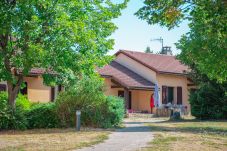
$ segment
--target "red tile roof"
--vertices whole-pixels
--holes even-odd
[[[47,70],[43,68],[33,68],[29,71],[29,75],[41,75],[46,73],[50,74],[54,74],[53,75],[57,73],[49,70]],[[21,71],[20,69],[18,74],[22,73],[22,69]]]
[[[123,86],[128,88],[131,89],[152,89],[154,88],[154,84],[151,82],[145,79],[139,75],[127,68],[121,65],[115,61],[113,61],[108,65],[107,65],[100,69],[98,69],[98,71],[100,75],[106,77],[104,76],[108,76],[110,77],[117,82]]]
[[[29,73],[30,74],[36,74],[41,75],[45,73],[45,70],[40,68],[32,68]]]
[[[121,50],[116,53],[116,56],[122,53],[134,60],[155,71],[160,73],[185,74],[186,71],[189,71],[189,68],[186,66],[182,64],[181,64],[179,60],[177,60],[175,56],[164,55],[160,54],[155,54],[147,53],[132,51],[125,50]]]

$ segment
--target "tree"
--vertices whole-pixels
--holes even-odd
[[[153,53],[153,51],[149,48],[151,47],[147,46],[145,52],[146,53]]]
[[[25,76],[27,76],[32,68],[43,68],[45,71],[44,80],[49,82],[50,78],[56,82],[75,77],[88,70],[94,69],[95,64],[103,63],[102,59],[109,49],[112,49],[114,41],[108,38],[117,27],[112,22],[112,20],[120,15],[121,9],[125,8],[128,0],[117,4],[113,3],[108,0],[102,1],[93,1],[71,0],[67,1],[59,0],[29,0],[25,1],[13,0],[0,0],[0,14],[1,18],[0,23],[0,79],[3,81],[7,81],[8,89],[8,102],[13,108],[15,105],[15,100],[22,84]],[[54,73],[55,76],[49,75]]]
[[[189,64],[194,63],[194,64],[202,74],[206,74],[211,79],[223,82],[227,81],[227,30],[226,26],[227,16],[227,1],[223,0],[169,0],[145,0],[145,6],[140,9],[136,14],[139,18],[145,20],[150,24],[154,24],[159,23],[161,26],[165,26],[171,29],[180,24],[184,20],[188,20],[189,24],[190,31],[181,38],[177,45],[177,48],[181,49],[181,53],[178,58],[184,63],[188,65]]]

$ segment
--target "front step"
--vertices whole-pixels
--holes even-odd
[[[156,116],[154,114],[144,113],[128,113],[128,117],[139,118],[152,118]]]

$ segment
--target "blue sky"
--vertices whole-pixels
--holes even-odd
[[[118,30],[114,31],[116,32],[110,37],[116,40],[115,41],[114,50],[110,50],[108,54],[113,54],[119,50],[120,49],[132,50],[139,51],[144,51],[148,45],[149,46],[150,46],[152,51],[153,49],[155,52],[160,51],[161,47],[161,43],[157,41],[151,41],[151,39],[154,39],[162,37],[164,40],[164,46],[171,46],[174,55],[180,52],[180,50],[176,50],[176,48],[174,44],[175,43],[179,40],[181,36],[189,31],[189,29],[186,22],[182,23],[180,26],[169,31],[168,30],[167,28],[161,27],[157,24],[158,25],[148,25],[147,22],[139,19],[134,14],[137,10],[143,6],[143,0],[131,0],[128,4],[127,8],[122,11],[122,15],[118,18],[114,20],[114,23],[118,26]]]

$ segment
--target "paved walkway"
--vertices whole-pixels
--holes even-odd
[[[137,121],[133,119],[129,118],[124,121],[124,123],[126,127],[121,129],[117,129],[114,133],[113,131],[109,136],[109,139],[100,144],[95,145],[91,147],[84,148],[77,151],[132,151],[139,150],[147,145],[147,143],[151,141],[153,138],[153,136],[151,132],[150,131],[150,127],[148,127],[144,125],[146,122],[151,122],[147,119],[139,120]]]

